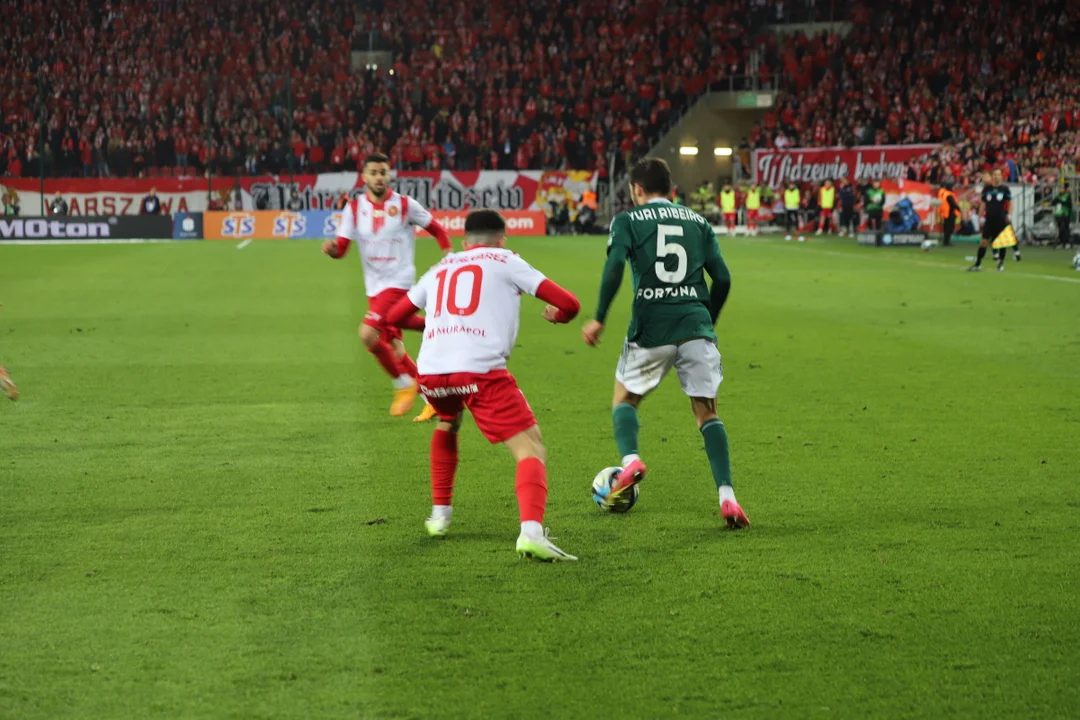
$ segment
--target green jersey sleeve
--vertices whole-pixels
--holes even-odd
[[[711,239],[706,248],[704,268],[712,282],[709,295],[709,307],[711,319],[714,326],[730,291],[731,285],[731,277],[730,272],[722,256],[715,233],[710,226],[708,233]]]
[[[595,318],[599,323],[604,323],[608,312],[622,282],[626,260],[629,256],[632,242],[632,236],[628,216],[623,213],[614,218],[610,228],[606,260],[601,281],[600,294]]]

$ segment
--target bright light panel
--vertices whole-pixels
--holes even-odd
[[[699,149],[695,146],[682,146],[679,150],[680,155],[691,156],[697,156]]]

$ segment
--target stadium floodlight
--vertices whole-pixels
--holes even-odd
[[[731,156],[733,152],[732,148],[728,147],[715,147],[714,150],[714,155],[720,157],[724,157]]]
[[[699,149],[695,146],[681,146],[679,150],[680,155],[689,156],[697,156]]]

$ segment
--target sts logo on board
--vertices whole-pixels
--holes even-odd
[[[255,231],[255,218],[251,214],[245,213],[229,213],[222,221],[222,236],[228,238],[241,238],[253,236]]]
[[[294,212],[281,212],[274,218],[272,230],[273,237],[278,238],[291,238],[303,236],[306,230],[306,219],[302,214]]]
[[[332,238],[336,237],[340,226],[342,213],[339,211],[335,211],[326,218],[323,228],[323,237]]]

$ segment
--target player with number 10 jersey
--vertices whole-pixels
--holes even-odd
[[[494,210],[477,210],[466,217],[464,251],[450,254],[426,273],[390,311],[387,321],[400,326],[420,309],[426,310],[424,336],[418,360],[420,390],[440,419],[432,436],[431,455],[432,516],[424,524],[430,534],[438,537],[447,533],[451,518],[451,500],[458,458],[457,434],[465,408],[469,409],[479,430],[492,443],[505,443],[517,462],[515,482],[521,525],[516,549],[523,556],[548,561],[577,559],[552,545],[543,528],[547,492],[545,463],[546,455],[535,416],[506,365],[518,334],[521,294],[532,295],[548,303],[543,315],[551,323],[566,323],[573,319],[580,308],[577,298],[547,278],[512,251],[505,249],[505,220]]]
[[[630,174],[631,195],[636,207],[619,214],[612,223],[597,313],[582,331],[587,345],[595,345],[599,340],[610,307],[622,281],[625,263],[630,263],[633,281],[631,320],[617,370],[612,414],[615,438],[622,457],[622,470],[611,488],[610,499],[618,496],[645,478],[646,468],[639,456],[637,407],[646,395],[656,388],[670,369],[675,369],[684,393],[689,396],[718,490],[722,516],[732,529],[750,525],[733,493],[726,430],[716,414],[716,393],[724,376],[714,326],[730,289],[731,279],[712,228],[701,215],[669,201],[673,188],[670,170],[663,160],[648,157],[635,165]],[[711,288],[706,284],[705,274],[713,280]]]

